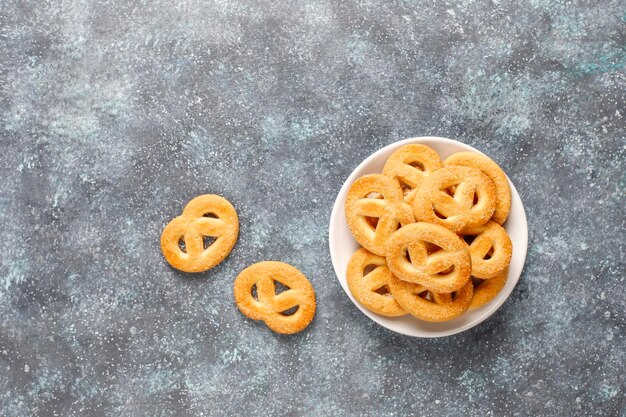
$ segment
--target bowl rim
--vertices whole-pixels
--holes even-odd
[[[339,270],[337,250],[337,232],[336,228],[337,216],[343,215],[345,200],[349,187],[356,179],[363,169],[380,157],[383,153],[397,149],[407,144],[418,143],[427,145],[431,143],[445,144],[459,146],[468,150],[487,156],[482,152],[468,144],[452,139],[434,136],[420,136],[405,139],[391,143],[379,149],[370,155],[354,168],[348,177],[343,183],[333,205],[329,223],[329,249],[334,271],[342,289],[357,308],[370,319],[385,328],[396,333],[412,337],[429,338],[445,337],[460,333],[476,326],[486,320],[498,310],[510,296],[518,282],[524,268],[527,255],[528,241],[528,224],[524,205],[518,192],[508,175],[507,176],[511,190],[511,198],[517,200],[521,209],[516,219],[522,226],[522,232],[515,246],[521,259],[521,267],[518,274],[514,276],[509,275],[508,280],[512,280],[513,284],[509,288],[505,286],[496,297],[488,304],[489,308],[473,320],[452,329],[433,332],[420,330],[420,334],[414,334],[392,328],[382,321],[383,317],[366,309],[350,295],[340,276],[345,275],[345,271]]]

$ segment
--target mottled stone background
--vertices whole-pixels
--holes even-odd
[[[149,1],[0,1],[0,416],[423,416],[624,416],[625,222],[626,7],[622,1],[341,1],[171,0]],[[351,304],[334,275],[327,246],[327,229],[332,203],[344,179],[362,159],[385,144],[416,135],[448,136],[476,146],[502,164],[522,195],[529,221],[530,244],[524,274],[508,302],[490,320],[460,335],[438,340],[421,340],[396,335],[372,323]],[[295,264],[312,280],[320,305],[313,325],[294,336],[280,336],[239,314],[232,297],[232,281],[247,264],[274,258]],[[240,240],[229,258],[215,269],[192,277],[169,268],[159,249],[160,232],[191,198],[205,192],[227,196],[240,213]]]

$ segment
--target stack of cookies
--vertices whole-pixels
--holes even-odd
[[[512,254],[512,243],[502,225],[507,219],[511,204],[511,194],[506,175],[494,161],[482,154],[471,152],[459,152],[442,161],[432,148],[419,144],[411,144],[402,147],[393,153],[386,162],[382,174],[370,174],[359,178],[350,186],[345,205],[346,220],[353,236],[362,247],[353,254],[347,268],[347,280],[351,293],[366,308],[381,315],[393,317],[410,314],[419,319],[434,322],[451,320],[490,301],[504,287]]]

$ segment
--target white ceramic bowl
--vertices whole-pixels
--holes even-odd
[[[388,157],[397,149],[409,143],[418,143],[427,145],[437,151],[442,160],[454,153],[461,151],[481,152],[470,146],[454,140],[436,137],[416,137],[393,143],[377,151],[362,162],[351,174],[345,182],[336,199],[331,215],[329,229],[329,246],[334,269],[343,289],[355,305],[368,317],[380,325],[395,332],[414,337],[440,337],[452,335],[464,331],[477,325],[493,314],[508,298],[520,277],[526,258],[528,239],[528,231],[526,215],[520,196],[510,180],[512,199],[510,215],[504,225],[512,241],[513,251],[508,278],[504,287],[495,298],[480,308],[466,313],[450,322],[433,323],[420,320],[409,315],[402,317],[392,318],[379,315],[368,310],[355,300],[348,287],[345,273],[350,257],[360,246],[352,236],[345,218],[344,207],[346,195],[351,184],[358,178],[366,174],[380,173]]]

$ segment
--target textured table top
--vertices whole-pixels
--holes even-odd
[[[301,416],[511,416],[624,416],[624,299],[624,167],[626,28],[623,3],[619,1],[306,1],[7,1],[0,6],[0,416]],[[393,334],[364,317],[343,292],[331,268],[327,229],[332,204],[343,181],[362,159],[384,145],[419,134],[456,138],[487,153],[503,166],[523,197],[529,221],[529,251],[524,273],[510,299],[487,321],[463,334],[426,341]],[[267,258],[293,263],[309,277],[317,292],[318,310],[313,324],[301,334],[284,337],[241,315],[233,302],[232,283],[238,272],[250,264]],[[206,193],[223,194],[239,210],[241,238],[228,259],[213,270],[193,276],[170,269],[159,250],[162,227],[194,196]]]

